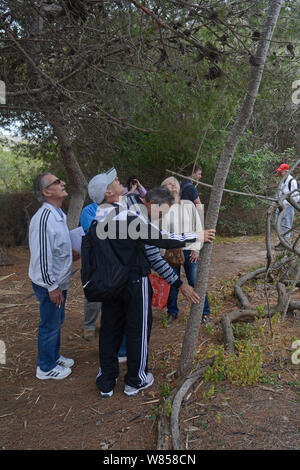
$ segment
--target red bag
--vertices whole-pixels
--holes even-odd
[[[157,307],[160,309],[162,309],[166,306],[169,294],[170,289],[170,285],[164,280],[162,278],[155,274],[151,274],[150,273],[149,278],[153,291],[152,302],[152,306]]]

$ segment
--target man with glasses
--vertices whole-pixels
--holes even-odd
[[[36,178],[34,186],[35,195],[42,205],[32,218],[29,227],[29,237],[30,257],[29,274],[35,294],[40,304],[40,315],[41,319],[38,332],[38,352],[36,377],[42,380],[51,379],[59,380],[68,376],[74,363],[73,359],[69,359],[60,355],[60,333],[65,314],[65,303],[71,275],[72,261],[77,257],[72,251],[71,242],[65,214],[62,210],[62,203],[68,195],[64,182],[51,173],[44,173]]]

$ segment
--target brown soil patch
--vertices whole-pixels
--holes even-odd
[[[9,249],[9,260],[12,265],[0,267],[0,339],[6,344],[6,363],[0,366],[1,401],[0,406],[0,449],[103,449],[119,450],[156,449],[156,418],[163,385],[167,383],[171,389],[177,384],[173,375],[181,349],[181,343],[189,310],[188,304],[180,298],[180,318],[168,328],[164,327],[162,319],[166,311],[153,309],[153,326],[150,344],[149,366],[155,378],[153,386],[136,397],[128,398],[123,393],[123,378],[127,364],[120,364],[120,377],[113,397],[104,400],[99,396],[95,383],[95,378],[98,368],[98,342],[88,343],[82,338],[83,298],[80,280],[80,261],[75,264],[67,302],[65,323],[62,332],[62,354],[75,359],[72,375],[60,382],[39,380],[35,378],[37,334],[39,319],[38,304],[32,292],[31,283],[27,276],[29,253],[25,248]],[[296,449],[300,447],[300,432],[297,416],[300,408],[299,395],[299,369],[291,364],[289,357],[292,339],[297,338],[299,329],[299,317],[288,318],[283,330],[278,330],[273,340],[266,339],[266,358],[264,368],[265,381],[252,386],[237,387],[226,381],[215,385],[213,395],[208,399],[203,399],[203,393],[210,389],[211,384],[197,384],[182,406],[180,421],[182,437],[188,449]],[[214,244],[209,291],[216,296],[224,295],[221,311],[212,316],[211,328],[201,327],[199,338],[199,359],[204,359],[208,344],[222,344],[222,334],[219,324],[220,316],[234,308],[236,302],[227,291],[230,278],[237,276],[254,266],[263,265],[265,256],[264,243],[242,237],[238,242]],[[259,290],[249,293],[256,299],[260,299]]]

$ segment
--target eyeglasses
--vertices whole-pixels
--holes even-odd
[[[59,185],[62,181],[61,179],[57,179],[55,180],[51,183],[49,184],[45,187],[42,189],[46,189],[48,188],[52,185]]]

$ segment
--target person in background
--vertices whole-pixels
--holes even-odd
[[[100,313],[102,304],[101,302],[89,302],[84,296],[84,311],[83,332],[83,336],[86,341],[94,341],[96,337],[96,325],[97,319]],[[80,218],[80,223],[85,233],[88,231],[93,220],[95,219],[98,206],[97,202],[93,202],[83,208]],[[118,359],[119,363],[125,362],[127,358],[126,357],[126,337],[124,337],[118,353]]]
[[[74,364],[74,360],[60,355],[60,348],[61,327],[65,317],[65,303],[71,275],[72,261],[79,259],[80,255],[72,250],[71,242],[65,214],[62,210],[62,203],[68,195],[65,182],[50,173],[44,173],[36,178],[34,186],[36,198],[43,204],[31,219],[29,229],[29,243],[30,253],[29,276],[32,281],[32,286],[40,305],[40,315],[41,319],[38,330],[38,351],[36,377],[42,380],[51,379],[58,380],[66,378],[71,372],[71,368]]]
[[[146,196],[147,190],[141,185],[139,181],[135,176],[131,176],[128,180],[127,182],[127,186],[124,189],[123,195],[127,195],[132,194],[132,193],[141,197],[142,198]]]
[[[296,203],[299,201],[300,197],[297,180],[290,174],[286,177],[290,169],[288,164],[283,163],[277,168],[276,173],[280,178],[284,178],[279,192],[279,198],[293,191],[295,191],[292,196]],[[286,232],[293,227],[294,214],[295,210],[293,206],[285,199],[283,202],[284,208],[284,212],[283,216],[281,220],[281,233]],[[280,251],[286,249],[280,242],[273,248],[277,251]],[[288,232],[284,237],[287,242],[291,236],[291,232]],[[277,209],[275,217],[275,224],[279,215],[279,210]]]
[[[95,340],[96,325],[97,319],[101,309],[101,302],[88,302],[86,298],[84,298],[84,311],[83,332],[83,336],[86,341],[91,341]],[[95,217],[97,210],[98,206],[95,202],[84,207],[81,213],[80,218],[80,224],[86,234],[91,224]]]
[[[180,196],[182,200],[189,200],[197,206],[201,206],[202,204],[197,190],[193,182],[189,179],[186,178],[182,180],[180,187]],[[202,167],[199,165],[191,165],[188,169],[186,174],[194,180],[199,181],[202,177]]]
[[[160,186],[166,186],[173,195],[175,203],[164,217],[162,221],[162,228],[167,231],[178,233],[187,232],[199,232],[202,228],[200,216],[193,201],[180,199],[180,185],[177,179],[171,176],[165,179]],[[194,287],[198,268],[199,253],[202,246],[199,240],[182,248],[184,256],[184,268],[188,283],[190,286]],[[168,317],[167,321],[168,325],[178,318],[178,290],[171,286],[167,304]],[[205,296],[205,301],[202,319],[203,324],[207,324],[210,320],[210,310],[207,296]],[[204,237],[204,241],[211,241],[214,237],[214,231],[207,230]],[[181,266],[174,266],[175,273],[180,276]]]

